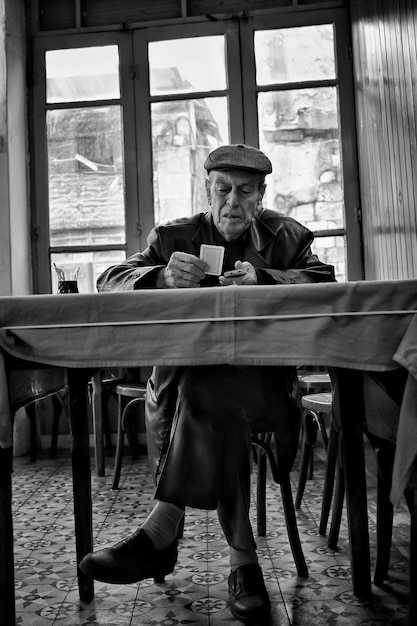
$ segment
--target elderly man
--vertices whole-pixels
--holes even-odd
[[[193,367],[155,367],[147,387],[146,412],[148,451],[157,486],[155,497],[157,502],[149,516],[132,536],[110,548],[87,555],[79,565],[85,574],[104,582],[129,583],[150,577],[159,578],[173,571],[177,558],[177,533],[186,506],[204,509],[216,509],[230,552],[229,594],[231,611],[234,617],[244,622],[268,623],[270,603],[257,557],[256,547],[249,518],[251,432],[267,424],[276,434],[278,454],[283,471],[290,471],[297,450],[299,419],[289,392],[288,370],[281,367],[244,367],[220,365]],[[208,156],[205,165],[207,171],[206,190],[210,211],[175,220],[154,228],[149,236],[146,250],[107,270],[98,280],[98,290],[124,290],[148,288],[189,288],[236,283],[242,285],[304,283],[334,280],[333,268],[322,263],[311,251],[312,233],[293,219],[262,207],[266,175],[272,172],[271,162],[263,152],[250,146],[238,144],[219,147]],[[223,273],[219,276],[207,275],[208,265],[199,255],[202,244],[224,247]],[[229,278],[224,273],[237,269],[240,275]]]

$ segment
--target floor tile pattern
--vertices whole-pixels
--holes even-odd
[[[240,623],[232,617],[228,608],[227,578],[229,573],[227,548],[215,512],[187,509],[184,534],[180,543],[178,564],[162,585],[149,580],[133,585],[111,585],[95,582],[95,599],[89,604],[80,603],[77,587],[73,522],[71,464],[68,452],[62,451],[57,459],[51,459],[45,450],[34,464],[25,457],[15,458],[13,480],[13,503],[15,550],[15,577],[17,624],[24,626],[136,625],[159,626],[195,625],[214,626]],[[281,504],[279,487],[269,480],[267,492],[267,537],[257,539],[259,557],[272,603],[272,626],[355,626],[406,625],[409,595],[409,517],[404,503],[395,513],[392,551],[389,578],[384,589],[373,586],[373,598],[363,603],[352,594],[346,522],[342,524],[338,549],[332,552],[318,532],[324,464],[324,454],[318,448],[313,479],[308,481],[301,509],[297,513],[303,548],[309,569],[309,579],[302,579],[297,576],[289,545]],[[92,467],[94,548],[110,545],[134,531],[153,507],[153,486],[146,459],[133,462],[125,454],[119,491],[111,490],[111,471],[113,460],[110,452],[106,460],[107,476],[97,478]],[[375,544],[375,471],[372,452],[367,450],[370,540],[373,556]],[[292,476],[294,494],[298,476],[296,463]],[[256,510],[252,506],[252,522],[256,530]]]

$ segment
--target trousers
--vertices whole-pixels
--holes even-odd
[[[255,543],[249,518],[250,500],[251,449],[251,436],[253,432],[272,430],[276,432],[277,410],[283,425],[292,421],[290,430],[295,432],[298,441],[297,417],[289,406],[288,382],[283,368],[259,367],[242,367],[222,365],[184,368],[178,383],[178,398],[170,435],[169,445],[155,495],[156,499],[184,506],[205,509],[216,509],[228,544],[237,549],[254,549]],[[283,446],[287,449],[284,436]]]

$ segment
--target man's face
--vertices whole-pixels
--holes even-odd
[[[206,188],[207,196],[215,226],[227,241],[237,240],[250,226],[253,218],[261,207],[261,202],[265,189],[265,184],[261,183],[261,178],[258,174],[239,170],[224,170],[220,171],[212,170],[206,182]]]

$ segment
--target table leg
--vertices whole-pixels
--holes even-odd
[[[411,488],[411,501],[410,499],[411,509],[410,511],[411,515],[410,542],[410,601],[409,620],[408,622],[409,626],[414,626],[417,622],[417,544],[417,487]]]
[[[12,511],[12,491],[11,482],[13,451],[13,447],[4,449],[0,448],[0,624],[7,626],[14,626],[15,622],[15,602],[14,569],[13,534]]]
[[[78,567],[79,563],[86,554],[92,551],[92,513],[90,457],[87,400],[87,389],[88,379],[92,376],[92,371],[73,369],[67,369],[69,405],[69,413],[72,443],[72,461],[74,509],[78,584],[81,601],[90,602],[94,596],[94,588],[93,581],[85,576]]]
[[[335,399],[337,403],[343,436],[342,444],[348,523],[353,588],[355,595],[365,598],[371,595],[370,555],[368,521],[365,464],[363,432],[364,407],[363,396],[363,379],[361,371],[338,368],[335,372]]]

